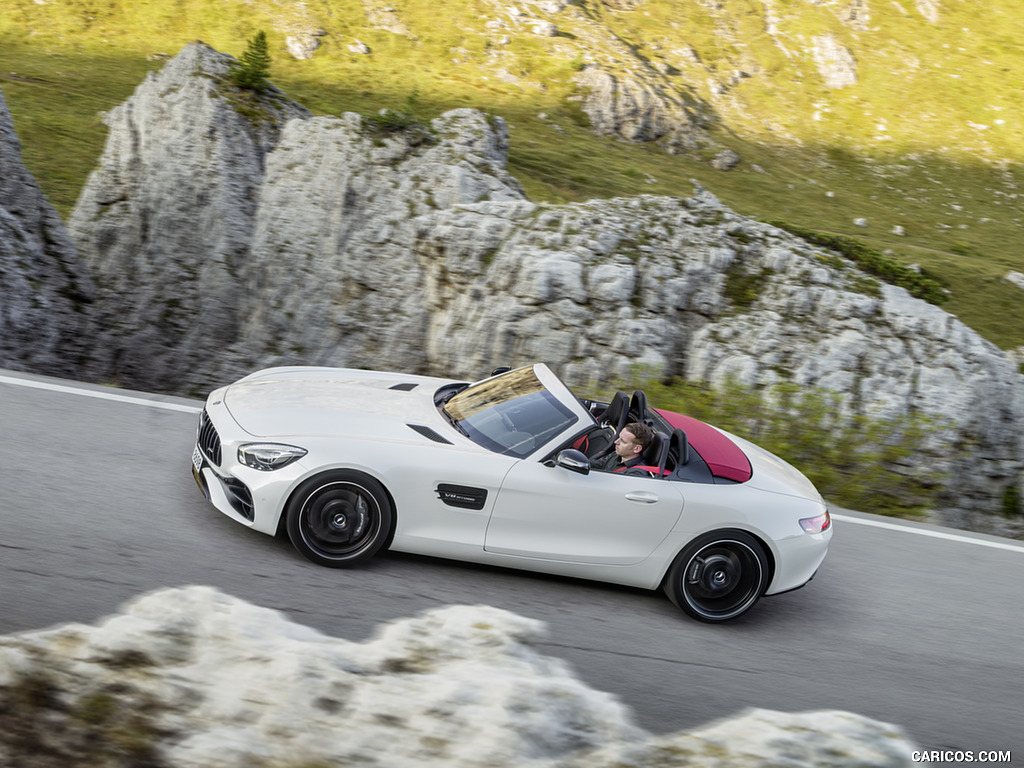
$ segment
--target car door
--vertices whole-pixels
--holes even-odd
[[[660,478],[635,477],[603,472],[591,472],[585,475],[557,466],[547,466],[538,462],[520,461],[510,469],[498,492],[486,530],[485,550],[494,553],[568,562],[628,565],[637,563],[649,556],[671,531],[682,512],[683,498],[677,484]]]

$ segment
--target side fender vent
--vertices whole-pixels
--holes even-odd
[[[389,387],[390,390],[409,391],[414,389],[420,385],[418,383],[410,382],[406,382],[404,383],[399,383]]]
[[[484,508],[487,496],[487,489],[445,483],[441,483],[435,488],[440,500],[447,505],[460,508],[475,510],[480,510]]]
[[[407,424],[407,426],[423,436],[437,443],[451,445],[454,444],[427,426],[412,424]]]

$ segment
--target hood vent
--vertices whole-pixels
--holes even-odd
[[[407,426],[423,436],[437,443],[452,445],[453,443],[442,436],[427,426],[412,424],[407,424]]]
[[[399,383],[389,387],[390,390],[409,391],[414,389],[419,386],[419,383],[407,382],[405,383]]]

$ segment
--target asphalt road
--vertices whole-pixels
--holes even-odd
[[[296,620],[345,639],[364,640],[380,623],[446,603],[491,604],[546,621],[550,632],[543,651],[566,660],[590,686],[617,694],[634,711],[637,724],[657,733],[686,729],[754,706],[789,711],[844,709],[900,725],[922,749],[935,750],[1008,750],[1024,761],[1024,598],[1024,544],[1016,542],[849,512],[837,515],[832,549],[816,579],[803,590],[763,600],[749,615],[729,624],[711,627],[685,618],[659,593],[389,553],[356,570],[337,571],[308,564],[285,542],[241,528],[207,504],[192,481],[189,465],[199,403],[0,371],[0,635],[72,621],[93,622],[142,592],[169,586],[208,584],[252,602],[285,611]]]

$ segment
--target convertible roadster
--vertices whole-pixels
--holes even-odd
[[[746,441],[685,415],[649,407],[643,391],[619,392],[607,403],[578,398],[546,365],[538,364],[512,370],[500,369],[477,383],[394,373],[318,367],[283,367],[259,371],[211,393],[201,414],[192,462],[194,478],[210,502],[235,521],[271,536],[286,532],[297,551],[314,562],[331,567],[349,567],[372,557],[382,548],[654,589],[661,587],[677,606],[700,621],[718,622],[737,618],[762,597],[799,588],[812,578],[825,556],[832,533],[828,509],[810,481],[786,462]],[[642,474],[595,470],[624,427],[634,422],[650,425],[656,437],[643,453]]]

